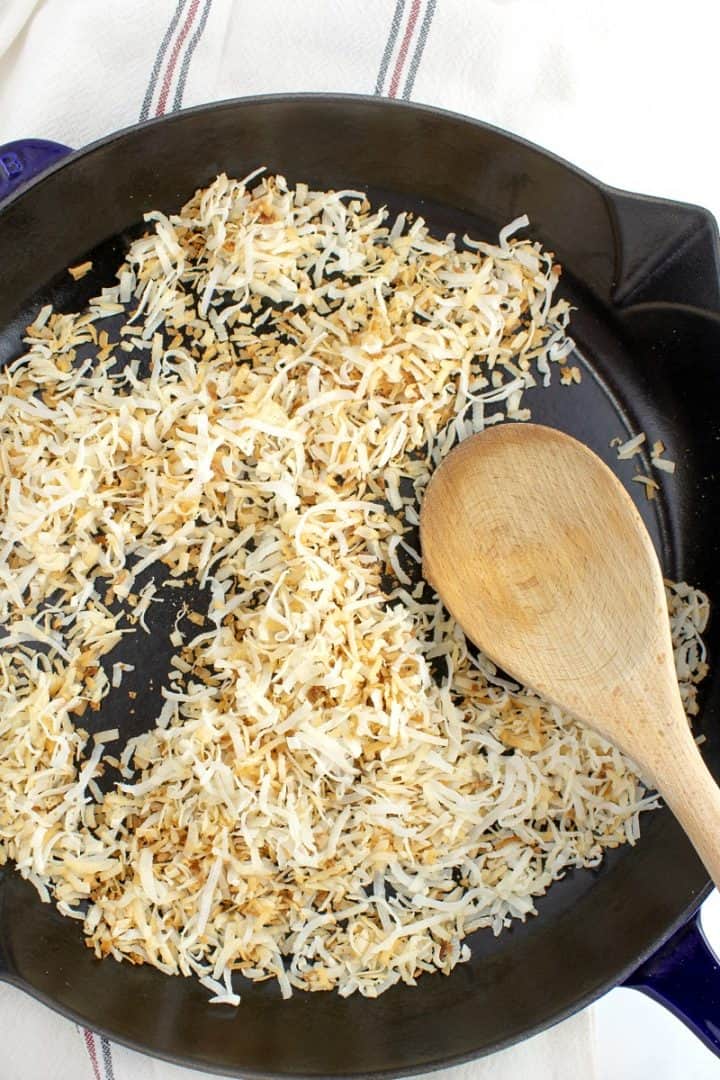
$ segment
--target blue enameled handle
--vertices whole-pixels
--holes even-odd
[[[627,979],[624,985],[638,989],[666,1007],[690,1028],[716,1055],[720,1056],[720,964],[711,949],[700,924],[699,911],[670,938],[667,942]]]
[[[0,202],[51,165],[72,152],[71,148],[61,144],[45,140],[35,139],[28,139],[13,142],[0,146]]]

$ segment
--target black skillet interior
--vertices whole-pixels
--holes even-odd
[[[528,394],[534,418],[577,435],[616,468],[635,497],[660,551],[665,571],[720,596],[720,538],[711,523],[720,517],[720,487],[714,482],[720,461],[720,427],[714,400],[719,386],[720,294],[714,221],[698,208],[638,198],[610,190],[537,149],[496,130],[441,112],[371,99],[300,97],[245,100],[191,111],[117,135],[62,165],[0,210],[0,363],[18,354],[22,329],[39,306],[51,299],[62,310],[76,310],[112,276],[146,209],[172,210],[220,171],[242,176],[258,164],[322,186],[363,187],[374,201],[422,213],[436,230],[493,237],[501,226],[525,211],[531,217],[531,233],[555,251],[563,266],[562,292],[577,306],[572,328],[584,377],[581,385]],[[539,916],[495,939],[488,931],[474,935],[472,960],[447,977],[424,975],[417,988],[396,987],[377,1000],[302,993],[283,1003],[274,984],[243,986],[240,1010],[208,1005],[207,992],[192,980],[166,977],[151,968],[97,961],[85,947],[77,924],[60,916],[7,866],[0,877],[0,973],[48,1003],[118,1040],[173,1060],[231,1074],[351,1075],[422,1070],[500,1048],[567,1015],[622,979],[691,912],[707,889],[707,876],[671,815],[665,810],[645,817],[640,845],[612,852],[598,871],[571,873],[538,902]],[[117,700],[110,720],[129,736],[151,724],[168,658],[139,635],[132,644],[137,701]],[[610,439],[642,430],[664,442],[678,467],[653,504],[631,480],[635,465],[615,462]],[[708,737],[702,751],[720,778],[720,679],[713,671],[703,688],[700,730]],[[76,284],[63,270],[92,253],[93,273]],[[158,616],[158,630],[175,615],[168,606]],[[717,623],[712,622],[707,639],[714,654]]]

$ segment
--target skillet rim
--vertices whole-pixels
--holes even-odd
[[[454,121],[459,120],[469,125],[492,133],[535,152],[577,176],[611,199],[618,196],[656,206],[680,208],[697,213],[716,225],[716,220],[712,212],[702,205],[683,200],[669,199],[607,184],[592,173],[573,163],[563,156],[505,128],[478,119],[467,114],[427,104],[367,94],[306,92],[238,96],[208,102],[127,125],[100,137],[77,149],[69,148],[68,154],[41,171],[0,202],[0,215],[35,186],[49,179],[57,172],[81,157],[135,132],[171,123],[189,115],[197,115],[230,108],[298,102],[325,102],[329,104],[356,103],[368,107],[414,112]]]

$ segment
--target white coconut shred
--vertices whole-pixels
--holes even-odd
[[[535,911],[535,899],[571,867],[598,865],[606,848],[637,840],[639,812],[656,804],[623,754],[469,653],[463,633],[419,580],[412,528],[430,471],[454,443],[491,422],[528,417],[522,393],[549,380],[571,353],[568,303],[554,298],[560,269],[538,243],[512,237],[525,218],[502,231],[498,245],[433,237],[421,219],[371,208],[362,192],[313,191],[256,175],[245,182],[219,177],[175,215],[148,214],[152,231],[132,244],[117,281],[79,314],[58,314],[45,307],[27,333],[27,352],[0,372],[0,853],[66,914],[78,918],[94,952],[200,978],[217,1002],[238,1003],[233,971],[255,980],[275,977],[285,997],[295,988],[373,995],[432,970],[447,972],[470,954],[464,937],[482,926],[496,932]],[[79,719],[118,692],[128,666],[110,656],[123,634],[137,633],[172,586],[190,577],[206,588],[208,612],[189,612],[192,633],[172,628],[173,669],[155,727],[125,745],[115,727],[89,738]],[[667,589],[681,690],[689,714],[705,667],[706,597],[684,584]],[[104,797],[96,781],[111,763],[121,778]],[[136,581],[161,566],[168,583]]]

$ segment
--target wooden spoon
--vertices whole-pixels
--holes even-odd
[[[662,574],[651,539],[628,493],[608,467],[587,447],[559,431],[536,425],[504,424],[466,440],[448,455],[430,482],[420,514],[424,573],[472,641],[507,673],[593,727],[627,753],[638,765],[643,776],[660,791],[690,838],[716,884],[720,886],[720,791],[703,763],[684,713],[676,676]]]

